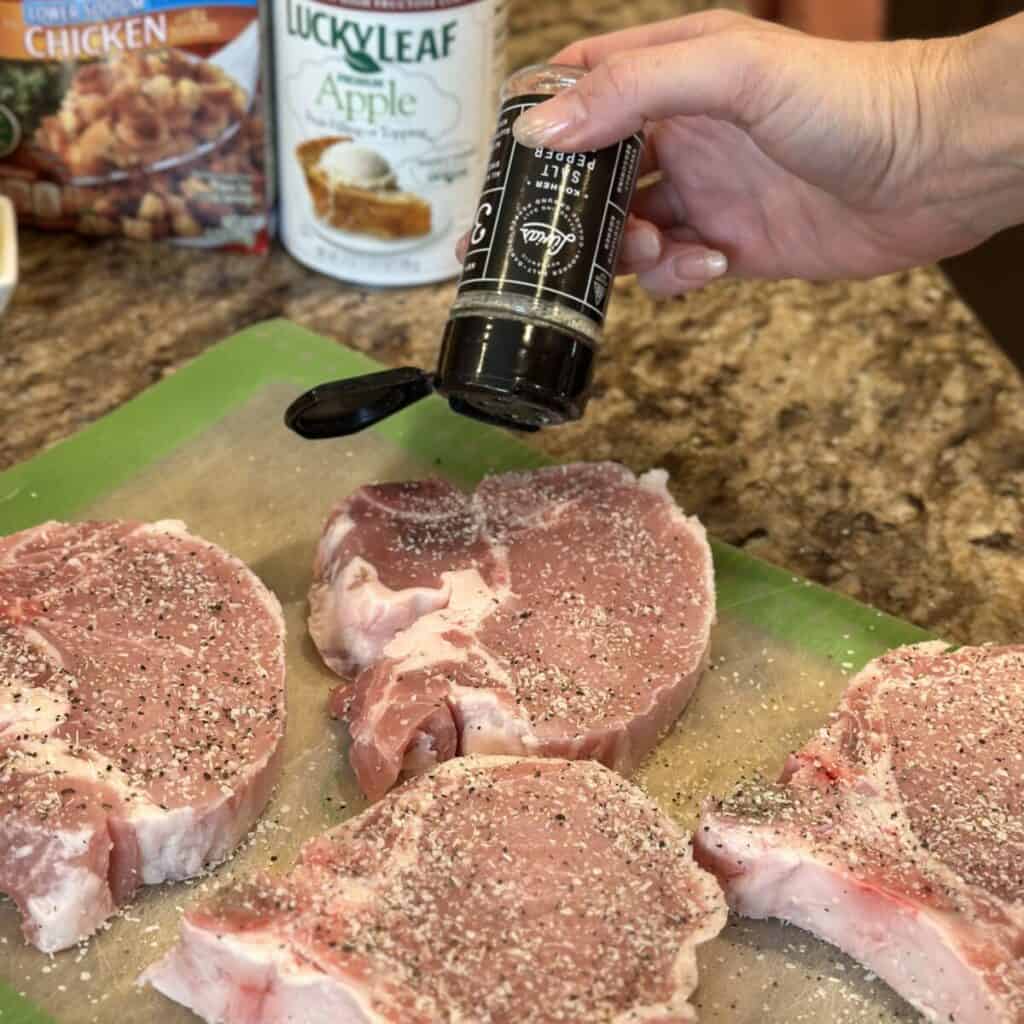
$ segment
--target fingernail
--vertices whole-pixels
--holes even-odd
[[[648,227],[644,228],[635,228],[627,232],[624,238],[622,256],[623,261],[633,266],[644,266],[656,264],[661,254],[661,243],[657,232]]]
[[[711,250],[702,250],[680,254],[675,260],[673,266],[675,276],[681,280],[710,279],[722,276],[728,270],[728,262],[726,257],[722,252]]]
[[[578,104],[570,92],[564,94],[524,111],[513,124],[513,135],[520,144],[530,147],[545,145],[568,132],[579,120]]]

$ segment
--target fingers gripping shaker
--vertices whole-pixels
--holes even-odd
[[[585,73],[582,69],[544,64],[517,71],[504,83],[498,120],[456,297],[445,326],[437,369],[432,375],[416,368],[405,368],[319,385],[296,400],[285,415],[289,426],[305,437],[327,437],[355,433],[434,391],[446,396],[453,411],[481,420],[527,432],[580,418],[585,408],[623,231],[638,172],[642,141],[639,134],[596,152],[564,153],[518,145],[511,130],[520,113],[575,83]]]

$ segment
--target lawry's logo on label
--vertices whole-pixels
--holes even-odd
[[[573,267],[580,258],[584,240],[583,223],[578,213],[552,197],[543,197],[529,202],[516,212],[509,229],[509,245],[511,258],[520,269],[536,274],[542,271],[546,274],[564,273]]]
[[[530,222],[520,225],[520,233],[524,242],[528,244],[543,245],[548,251],[551,256],[558,255],[567,243],[578,241],[575,233],[566,233],[548,224],[537,222]]]

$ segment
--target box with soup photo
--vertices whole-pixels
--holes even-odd
[[[188,245],[259,250],[266,246],[271,195],[271,149],[266,117],[262,56],[265,50],[258,0],[191,2],[185,0],[69,0],[0,0],[0,193],[12,199],[20,223],[103,236],[121,236],[145,241],[169,239]]]

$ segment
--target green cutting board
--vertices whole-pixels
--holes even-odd
[[[546,458],[505,433],[453,415],[437,397],[421,402],[358,438],[306,443],[287,432],[280,420],[287,400],[313,384],[380,368],[372,360],[284,321],[270,321],[233,336],[79,434],[0,475],[0,533],[9,533],[49,519],[92,517],[183,518],[193,530],[244,558],[281,597],[288,626],[289,723],[285,778],[253,840],[214,879],[274,862],[285,867],[302,840],[363,807],[338,751],[339,742],[322,709],[332,679],[316,657],[304,631],[305,592],[316,534],[330,505],[364,482],[437,473],[467,487],[487,473],[542,466]],[[854,670],[887,648],[928,638],[924,632],[723,545],[714,543],[718,613],[711,668],[679,723],[640,774],[639,782],[686,827],[692,827],[702,797],[726,791],[751,771],[774,776],[786,755],[822,723]],[[212,882],[149,890],[88,947],[48,959],[20,943],[13,906],[0,903],[0,1024],[115,1019],[188,1021],[188,1013],[130,981],[170,944],[181,906]],[[775,923],[735,923],[700,952],[701,986],[695,998],[703,1020],[735,1024],[774,1021],[891,1021],[915,1018],[895,996],[836,952],[794,930]]]

